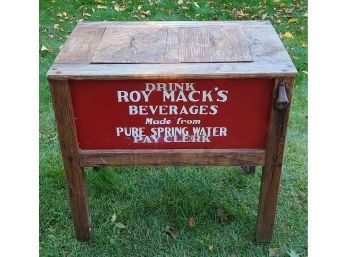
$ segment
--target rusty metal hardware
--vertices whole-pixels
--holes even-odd
[[[286,90],[286,83],[283,81],[282,80],[279,84],[278,89],[278,94],[277,99],[275,103],[275,107],[277,110],[281,110],[286,109],[289,105],[289,101]]]

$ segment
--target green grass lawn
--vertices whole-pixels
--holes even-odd
[[[229,256],[233,257],[272,256],[307,256],[307,1],[248,0],[244,1],[178,1],[152,0],[145,1],[59,0],[40,1],[40,252],[41,256],[179,256]],[[91,215],[93,227],[93,238],[88,244],[75,241],[55,121],[52,108],[49,89],[45,74],[76,22],[83,20],[211,20],[266,19],[271,20],[290,54],[299,72],[296,82],[290,120],[274,238],[272,243],[257,244],[254,240],[254,236],[260,180],[260,168],[251,176],[241,175],[237,167],[184,167],[105,168],[97,172],[86,168]],[[167,226],[173,227],[177,232],[174,238],[165,231]],[[218,214],[219,210],[228,213],[228,220],[221,221]],[[196,226],[190,227],[187,223],[193,216]]]

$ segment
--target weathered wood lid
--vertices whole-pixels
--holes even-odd
[[[190,78],[255,77],[294,77],[297,72],[287,52],[274,29],[269,21],[249,21],[179,22],[86,22],[78,23],[54,62],[47,74],[49,79],[128,79],[151,78],[177,78],[181,77]]]

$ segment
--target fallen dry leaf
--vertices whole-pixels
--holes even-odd
[[[236,16],[239,18],[241,18],[245,16],[246,15],[242,12],[244,11],[236,11]]]
[[[97,5],[97,9],[106,10],[107,8],[107,6],[101,5]]]
[[[286,8],[284,11],[285,13],[290,14],[292,13],[293,9]]]
[[[174,228],[170,226],[167,225],[165,229],[165,232],[170,235],[173,239],[176,239],[178,236],[178,231]]]
[[[208,245],[209,252],[210,251],[214,250],[213,249],[213,245]]]
[[[262,20],[266,19],[266,18],[268,14],[266,13],[262,15],[261,18]]]
[[[83,9],[83,10],[87,10],[87,6],[83,5],[81,5],[78,9],[78,10]]]
[[[48,48],[45,46],[43,44],[40,50],[43,52],[47,52],[51,53],[53,50],[50,48]]]
[[[271,257],[275,257],[279,252],[279,248],[270,248],[268,249],[269,255]]]
[[[57,30],[59,28],[59,24],[55,24],[54,23],[53,28]]]
[[[288,18],[288,23],[291,23],[298,22],[298,19],[296,18],[290,18],[289,20]]]
[[[124,229],[127,227],[122,223],[115,223],[115,226],[120,229]]]
[[[194,7],[200,8],[200,7],[197,2],[193,2],[193,4],[196,6]]]
[[[194,217],[191,217],[188,222],[189,227],[193,228],[193,226],[194,228],[196,224],[194,218]]]
[[[141,17],[144,18],[151,15],[151,13],[148,9],[148,11],[141,11]]]
[[[114,223],[116,220],[116,214],[113,214],[111,218],[111,222]]]
[[[223,209],[218,209],[217,214],[217,215],[219,218],[221,222],[228,221],[229,219],[229,214]]]
[[[138,5],[137,9],[140,10],[142,9],[142,6],[140,5]]]
[[[288,38],[293,39],[294,38],[291,32],[285,32],[284,35],[285,38]]]
[[[42,45],[41,50],[42,51],[48,51],[48,48],[46,46]]]
[[[60,17],[67,17],[67,12],[65,11],[61,12],[63,13],[58,13],[57,16]]]
[[[182,5],[184,1],[182,0],[178,0],[177,4],[178,2],[178,5]]]
[[[125,8],[120,6],[116,4],[115,6],[114,4],[114,8],[117,12],[121,12],[125,10]]]
[[[296,31],[300,32],[304,30],[306,28],[303,26],[297,26],[296,29]]]

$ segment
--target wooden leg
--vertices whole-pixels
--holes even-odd
[[[241,166],[241,171],[243,174],[250,175],[255,173],[256,167],[254,166]]]
[[[280,168],[276,168],[271,166],[264,166],[262,173],[261,190],[260,194],[258,215],[257,219],[256,232],[256,241],[261,242],[270,242],[272,239],[276,210],[279,187],[280,175]]]
[[[279,91],[278,80],[276,80],[276,84],[273,95],[273,101],[274,105],[272,108],[270,115],[270,122],[267,139],[265,165],[262,172],[261,188],[260,192],[258,213],[256,229],[256,240],[259,242],[268,242],[272,240],[273,230],[276,211],[279,188],[283,157],[283,153],[286,135],[289,110],[289,106],[284,105],[285,100],[281,102],[281,105],[277,105],[279,97]],[[289,99],[291,96],[293,81],[291,80],[286,81],[286,89]]]
[[[67,81],[50,81],[51,88],[52,100],[57,123],[57,128],[60,141],[61,150],[63,159],[64,167],[71,207],[73,221],[75,228],[76,239],[85,241],[90,239],[90,222],[85,182],[83,169],[80,166],[78,151],[78,145],[75,126],[69,85]]]
[[[84,172],[83,168],[78,167],[74,168],[70,168],[70,170],[66,170],[66,176],[68,185],[68,189],[70,201],[72,216],[75,230],[76,238],[82,241],[86,241],[90,239],[90,232],[91,232],[89,211],[88,204],[88,200],[85,183]]]

